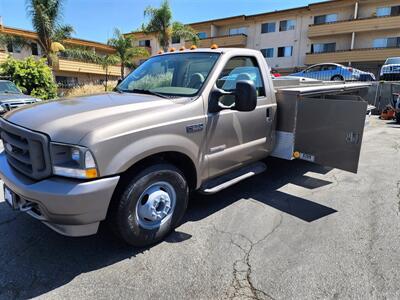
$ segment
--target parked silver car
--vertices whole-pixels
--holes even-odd
[[[290,75],[292,76],[305,77],[310,78],[327,81],[375,81],[375,75],[369,72],[365,72],[351,67],[347,67],[339,64],[331,63],[324,63],[320,64],[314,65],[300,72],[294,73]]]
[[[0,115],[14,108],[29,104],[35,103],[41,100],[23,94],[17,87],[13,82],[6,80],[0,80]]]
[[[400,57],[392,57],[387,59],[381,69],[380,74],[380,79],[383,80],[400,80]]]

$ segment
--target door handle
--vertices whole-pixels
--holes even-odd
[[[271,112],[271,108],[267,108],[266,113],[266,118],[267,122],[271,122],[272,121]]]

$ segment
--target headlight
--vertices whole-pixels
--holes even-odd
[[[90,179],[98,177],[97,165],[93,156],[89,149],[79,146],[56,143],[51,143],[51,151],[53,174],[61,176],[83,179]]]

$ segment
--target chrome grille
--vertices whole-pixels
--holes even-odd
[[[9,163],[14,169],[33,179],[39,180],[51,175],[51,166],[49,150],[49,141],[47,136],[15,125],[0,118],[0,135],[3,142],[4,149]]]

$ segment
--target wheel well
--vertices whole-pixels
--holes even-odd
[[[162,162],[167,162],[173,165],[182,171],[189,186],[190,190],[195,190],[197,183],[197,175],[196,168],[192,160],[186,155],[182,153],[178,152],[161,152],[163,153],[158,153],[145,158],[137,162],[122,174],[122,179],[128,179],[129,175],[136,173],[140,170],[145,168],[151,165]]]

